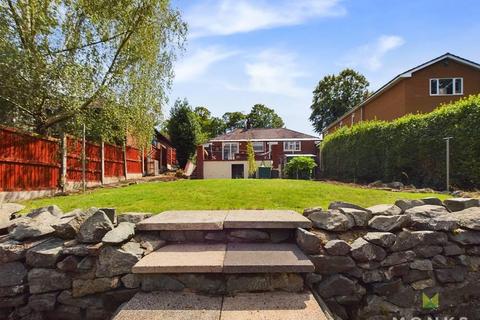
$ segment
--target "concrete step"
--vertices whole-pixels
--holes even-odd
[[[287,272],[291,273],[314,272],[314,266],[308,258],[295,244],[287,243],[230,243],[226,244],[174,244],[165,246],[141,259],[132,269],[132,273],[256,273],[272,273]]]
[[[308,228],[312,226],[311,221],[306,218],[302,215],[296,212],[287,210],[219,210],[197,211],[167,211],[144,220],[137,224],[137,230],[220,230],[230,228],[281,229]]]
[[[225,297],[219,296],[206,296],[190,293],[166,292],[137,293],[132,299],[121,307],[113,319],[118,320],[133,320],[140,319],[161,320],[165,319],[174,320],[214,320],[290,320],[294,319],[311,320],[326,320],[327,318],[311,293],[307,291],[300,293],[274,292],[264,293],[251,293]]]

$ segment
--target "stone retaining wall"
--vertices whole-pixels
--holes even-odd
[[[434,197],[421,200],[398,200],[395,205],[380,205],[364,209],[356,205],[340,202],[332,203],[327,211],[320,208],[306,209],[305,213],[316,227],[312,230],[298,229],[296,237],[298,245],[309,254],[317,272],[307,277],[307,283],[326,303],[340,319],[402,319],[461,319],[478,319],[480,312],[480,200],[459,198],[447,200],[443,203]],[[424,305],[423,294],[430,298],[438,294],[439,305]]]

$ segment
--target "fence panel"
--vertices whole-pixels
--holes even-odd
[[[71,137],[67,137],[67,179],[74,182],[82,181],[83,170],[82,165],[82,140]],[[85,155],[86,153],[86,180],[89,182],[97,182],[101,181],[101,146],[90,142],[86,142]]]
[[[128,146],[126,147],[127,163],[127,172],[130,174],[137,174],[142,173],[142,163],[141,156],[142,158],[141,150],[138,149],[133,147]]]
[[[60,174],[60,153],[59,142],[57,139],[45,138],[24,133],[8,128],[0,128],[0,191],[20,191],[54,189],[58,186]]]
[[[125,176],[124,167],[124,162],[123,160],[124,156],[122,147],[117,146],[105,143],[104,146],[105,164],[104,162],[105,172],[105,177],[118,177]]]

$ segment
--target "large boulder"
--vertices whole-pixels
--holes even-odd
[[[237,230],[233,230],[229,232],[228,237],[230,240],[235,241],[265,241],[269,240],[270,236],[269,233],[261,230],[251,229],[239,229]]]
[[[480,232],[461,229],[456,229],[450,234],[449,235],[451,241],[458,243],[462,245],[480,245]]]
[[[369,232],[363,236],[364,239],[374,244],[382,247],[387,248],[391,247],[394,243],[396,239],[396,235],[392,233],[388,232]]]
[[[315,272],[322,274],[333,274],[350,271],[356,267],[355,261],[348,256],[340,256],[318,255],[313,255],[309,257],[315,267]]]
[[[402,213],[402,209],[395,205],[389,204],[378,204],[380,205],[376,205],[366,208],[374,215],[399,215]]]
[[[331,203],[330,204],[328,208],[328,209],[332,210],[336,209],[345,208],[350,208],[354,209],[363,210],[365,211],[365,208],[362,207],[357,205],[341,201],[336,201]]]
[[[0,243],[0,263],[4,263],[24,259],[28,250],[45,241],[46,239],[23,241],[22,242],[10,239]]]
[[[63,239],[53,238],[36,246],[28,250],[26,254],[26,261],[29,266],[34,267],[54,267],[60,257],[63,246]]]
[[[351,245],[351,254],[354,259],[361,262],[374,261],[381,261],[385,258],[386,254],[385,250],[381,248],[381,247],[369,242],[362,238],[357,238]]]
[[[63,215],[63,211],[57,206],[55,205],[51,205],[49,206],[43,207],[32,210],[31,212],[26,215],[27,217],[34,218],[40,215],[41,213],[46,212],[50,213],[53,216],[59,218]]]
[[[137,233],[134,237],[135,241],[139,243],[142,248],[145,249],[145,255],[146,255],[166,245],[166,241],[162,239],[161,239],[155,234],[150,233],[152,232],[145,232],[141,233]]]
[[[450,217],[457,222],[459,226],[467,229],[478,230],[480,231],[480,207],[471,207],[460,211],[456,211],[449,214],[449,218]]]
[[[403,251],[399,252],[395,252],[387,256],[380,264],[384,267],[393,266],[402,264],[406,262],[411,262],[416,256],[415,252],[411,251]]]
[[[75,299],[75,297],[81,297],[92,294],[108,291],[117,288],[120,284],[119,277],[113,277],[111,278],[106,278],[84,279],[77,279],[73,281],[72,288],[72,295]]]
[[[355,294],[360,292],[363,290],[359,290],[359,287],[356,282],[342,275],[332,275],[324,280],[320,283],[318,285],[316,289],[320,296],[325,299],[336,296],[347,296]]]
[[[372,213],[369,211],[364,209],[364,210],[352,208],[339,208],[340,211],[346,215],[350,215],[353,219],[355,223],[356,226],[363,227],[368,225],[368,221],[372,218]]]
[[[320,229],[331,231],[346,231],[355,226],[354,219],[350,216],[344,214],[338,210],[330,210],[326,212],[317,212],[310,214],[308,218],[312,221],[314,226]]]
[[[5,203],[1,204],[0,202],[0,234],[2,234],[9,226],[10,225],[10,221],[14,215],[16,213],[24,209],[26,207],[24,206],[19,204],[13,203]]]
[[[0,283],[0,287],[6,287],[15,286],[23,284],[25,280],[27,275],[27,271],[25,267],[22,263],[18,262],[11,262],[9,263],[0,264],[0,277],[1,281]]]
[[[124,274],[131,273],[131,269],[141,258],[143,254],[143,250],[140,248],[140,244],[132,242],[129,242],[120,247],[107,246],[103,248],[98,258],[97,264],[96,275],[98,277],[111,277]]]
[[[331,255],[338,256],[346,255],[350,252],[351,248],[351,247],[346,241],[342,240],[331,240],[326,243],[324,247],[327,252]]]
[[[152,213],[138,212],[126,212],[119,215],[117,217],[117,221],[118,223],[125,222],[136,224],[145,219],[149,218],[154,215]]]
[[[382,231],[390,231],[403,228],[409,224],[410,220],[408,215],[377,215],[372,218],[368,223],[371,228]]]
[[[448,215],[449,211],[443,206],[431,205],[424,205],[420,206],[417,206],[406,210],[404,214],[409,216],[411,221],[411,226],[416,229],[425,230],[444,230],[446,231],[455,229],[457,226],[456,220]]]
[[[119,244],[125,242],[129,240],[134,236],[135,232],[135,224],[128,222],[120,222],[117,227],[112,230],[108,231],[102,239],[102,242],[109,244]]]
[[[312,254],[317,254],[321,252],[321,242],[319,238],[313,233],[308,231],[301,228],[296,229],[296,241],[298,245],[305,253]]]
[[[403,212],[414,207],[419,206],[426,205],[424,204],[426,203],[421,200],[414,200],[404,199],[400,199],[395,202],[395,205],[401,209],[402,211]]]
[[[93,243],[100,242],[106,233],[114,228],[112,221],[109,218],[102,210],[98,210],[86,219],[80,227],[77,235],[77,239],[81,242],[88,243]]]
[[[48,211],[41,211],[30,217],[25,217],[19,218],[17,223],[13,225],[9,228],[9,233],[11,238],[19,241],[31,238],[36,238],[52,234],[55,230],[50,226],[55,223],[60,219]]]
[[[54,292],[56,293],[46,293],[42,294],[32,295],[29,298],[28,306],[32,309],[38,312],[47,311],[51,311],[55,309],[56,299],[58,293]]]
[[[444,203],[450,211],[454,212],[455,211],[459,211],[464,210],[471,207],[480,207],[480,199],[468,198],[452,198],[444,200]]]
[[[74,239],[77,235],[81,226],[85,220],[95,213],[95,212],[99,210],[95,208],[91,208],[85,211],[80,209],[76,209],[68,213],[59,220],[58,223],[51,225],[55,230],[58,237],[65,239]]]
[[[36,268],[32,268],[28,273],[28,281],[31,294],[35,294],[60,290],[67,289],[71,288],[72,281],[70,277],[65,273],[52,269]]]

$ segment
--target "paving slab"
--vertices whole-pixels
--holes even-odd
[[[186,210],[184,211],[167,211],[146,219],[138,223],[135,227],[139,230],[222,230],[225,218],[228,212],[228,211],[209,210],[203,211],[194,211]]]
[[[228,243],[223,266],[223,273],[265,273],[288,272],[298,273],[307,272],[314,272],[314,266],[305,254],[300,250],[296,244],[286,243]]]
[[[287,210],[233,210],[228,212],[223,225],[226,228],[310,228],[312,225],[311,221],[302,215],[296,212]]]
[[[166,292],[152,292],[148,293],[138,292],[131,300],[121,307],[112,320],[166,320],[216,320],[220,319],[221,308],[222,300],[222,296],[206,296],[190,293]]]
[[[132,273],[221,273],[223,269],[223,264],[226,251],[226,244],[171,244],[163,247],[147,255],[134,265],[132,269]]]
[[[220,320],[292,320],[296,319],[309,320],[328,320],[313,296],[310,292],[300,293],[274,292],[270,293],[253,293],[241,294],[231,297],[224,297]]]

